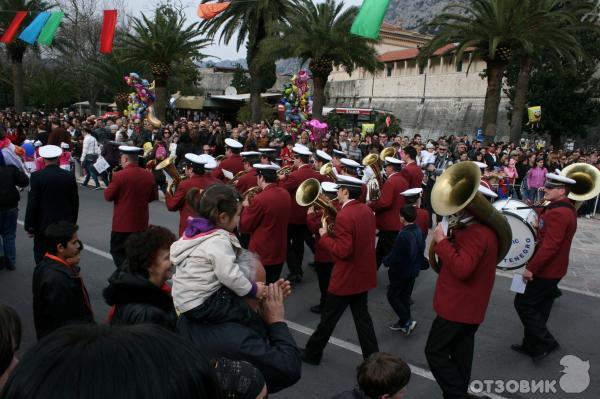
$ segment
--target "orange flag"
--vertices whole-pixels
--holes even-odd
[[[199,17],[205,20],[208,20],[213,18],[225,10],[230,6],[231,2],[218,2],[216,3],[201,3],[198,7],[197,13]]]

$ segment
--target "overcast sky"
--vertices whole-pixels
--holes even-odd
[[[234,38],[229,45],[220,44],[216,43],[208,47],[204,52],[206,54],[218,57],[222,59],[232,59],[245,58],[246,52],[244,47],[240,48],[240,52],[236,52],[235,45],[236,39]],[[134,16],[136,16],[143,12],[148,15],[155,7],[155,2],[151,0],[128,0],[126,3],[129,10]],[[182,0],[182,4],[187,5],[186,9],[187,19],[190,23],[195,22],[200,20],[197,14],[197,8],[200,0],[193,1],[186,0]],[[362,4],[362,0],[342,0],[344,4],[350,6],[354,5],[359,6]]]

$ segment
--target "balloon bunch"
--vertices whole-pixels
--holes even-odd
[[[324,122],[320,122],[318,119],[313,119],[305,124],[310,131],[310,140],[314,142],[319,141],[326,136],[328,129],[328,124]]]
[[[124,76],[124,80],[128,86],[134,88],[136,92],[130,92],[128,100],[128,106],[124,113],[124,115],[131,119],[142,119],[144,116],[147,110],[155,101],[154,82],[151,86],[146,79],[141,79],[137,73],[132,72],[128,75]]]
[[[312,113],[312,97],[309,93],[308,88],[308,84],[309,76],[307,70],[302,70],[291,78],[291,82],[287,84],[284,88],[280,102],[285,108],[284,114],[287,122],[302,123],[308,119],[308,115]]]

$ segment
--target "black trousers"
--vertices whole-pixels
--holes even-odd
[[[548,330],[546,324],[548,320],[555,297],[558,283],[561,279],[548,279],[536,278],[528,282],[524,294],[516,294],[514,304],[517,313],[524,327],[524,336],[522,344],[526,349],[530,351],[535,355],[555,347],[558,343]]]
[[[110,252],[116,267],[120,270],[123,270],[127,257],[126,256],[126,248],[125,244],[128,237],[134,233],[129,233],[117,232],[111,231],[110,246]]]
[[[287,265],[291,274],[302,276],[303,272],[302,267],[304,251],[304,244],[311,236],[310,232],[305,224],[300,225],[296,224],[288,224]]]
[[[283,262],[278,264],[272,265],[264,265],[265,270],[266,274],[266,283],[268,284],[276,282],[280,277],[283,266]]]
[[[392,248],[396,238],[398,234],[398,231],[388,231],[380,230],[378,233],[378,239],[376,249],[376,257],[377,271],[380,268],[383,258],[388,255]]]
[[[326,299],[327,295],[327,291],[331,276],[332,271],[334,264],[333,262],[315,262],[315,270],[317,275],[320,292],[320,306],[324,306]]]
[[[470,381],[474,347],[474,337],[479,325],[466,324],[449,321],[437,316],[432,325],[425,348],[425,354],[432,373],[443,392],[443,398],[448,399],[466,399]]]
[[[34,247],[33,245],[34,259],[36,265],[40,263],[43,258],[45,253],[47,252],[44,235],[40,233],[40,234],[35,233],[33,240]]]
[[[398,317],[401,325],[405,325],[411,318],[410,303],[411,295],[413,290],[416,277],[399,277],[389,270],[388,274],[389,278],[389,284],[387,292],[387,298],[390,305]]]
[[[379,351],[376,337],[372,320],[369,313],[367,303],[368,295],[367,291],[359,294],[344,296],[340,296],[328,293],[325,303],[325,306],[322,310],[320,323],[306,344],[305,353],[307,357],[315,360],[320,361],[325,347],[345,309],[349,306],[351,310],[363,356],[365,359],[371,354]]]

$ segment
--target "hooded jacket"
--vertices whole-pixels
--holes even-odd
[[[217,228],[196,235],[192,237],[185,235],[173,244],[170,249],[171,262],[177,268],[173,279],[173,298],[176,309],[182,313],[194,309],[203,303],[221,287],[225,286],[240,296],[245,296],[253,289],[252,283],[244,275],[236,262],[236,258],[242,250],[241,246],[235,236],[223,229]]]

